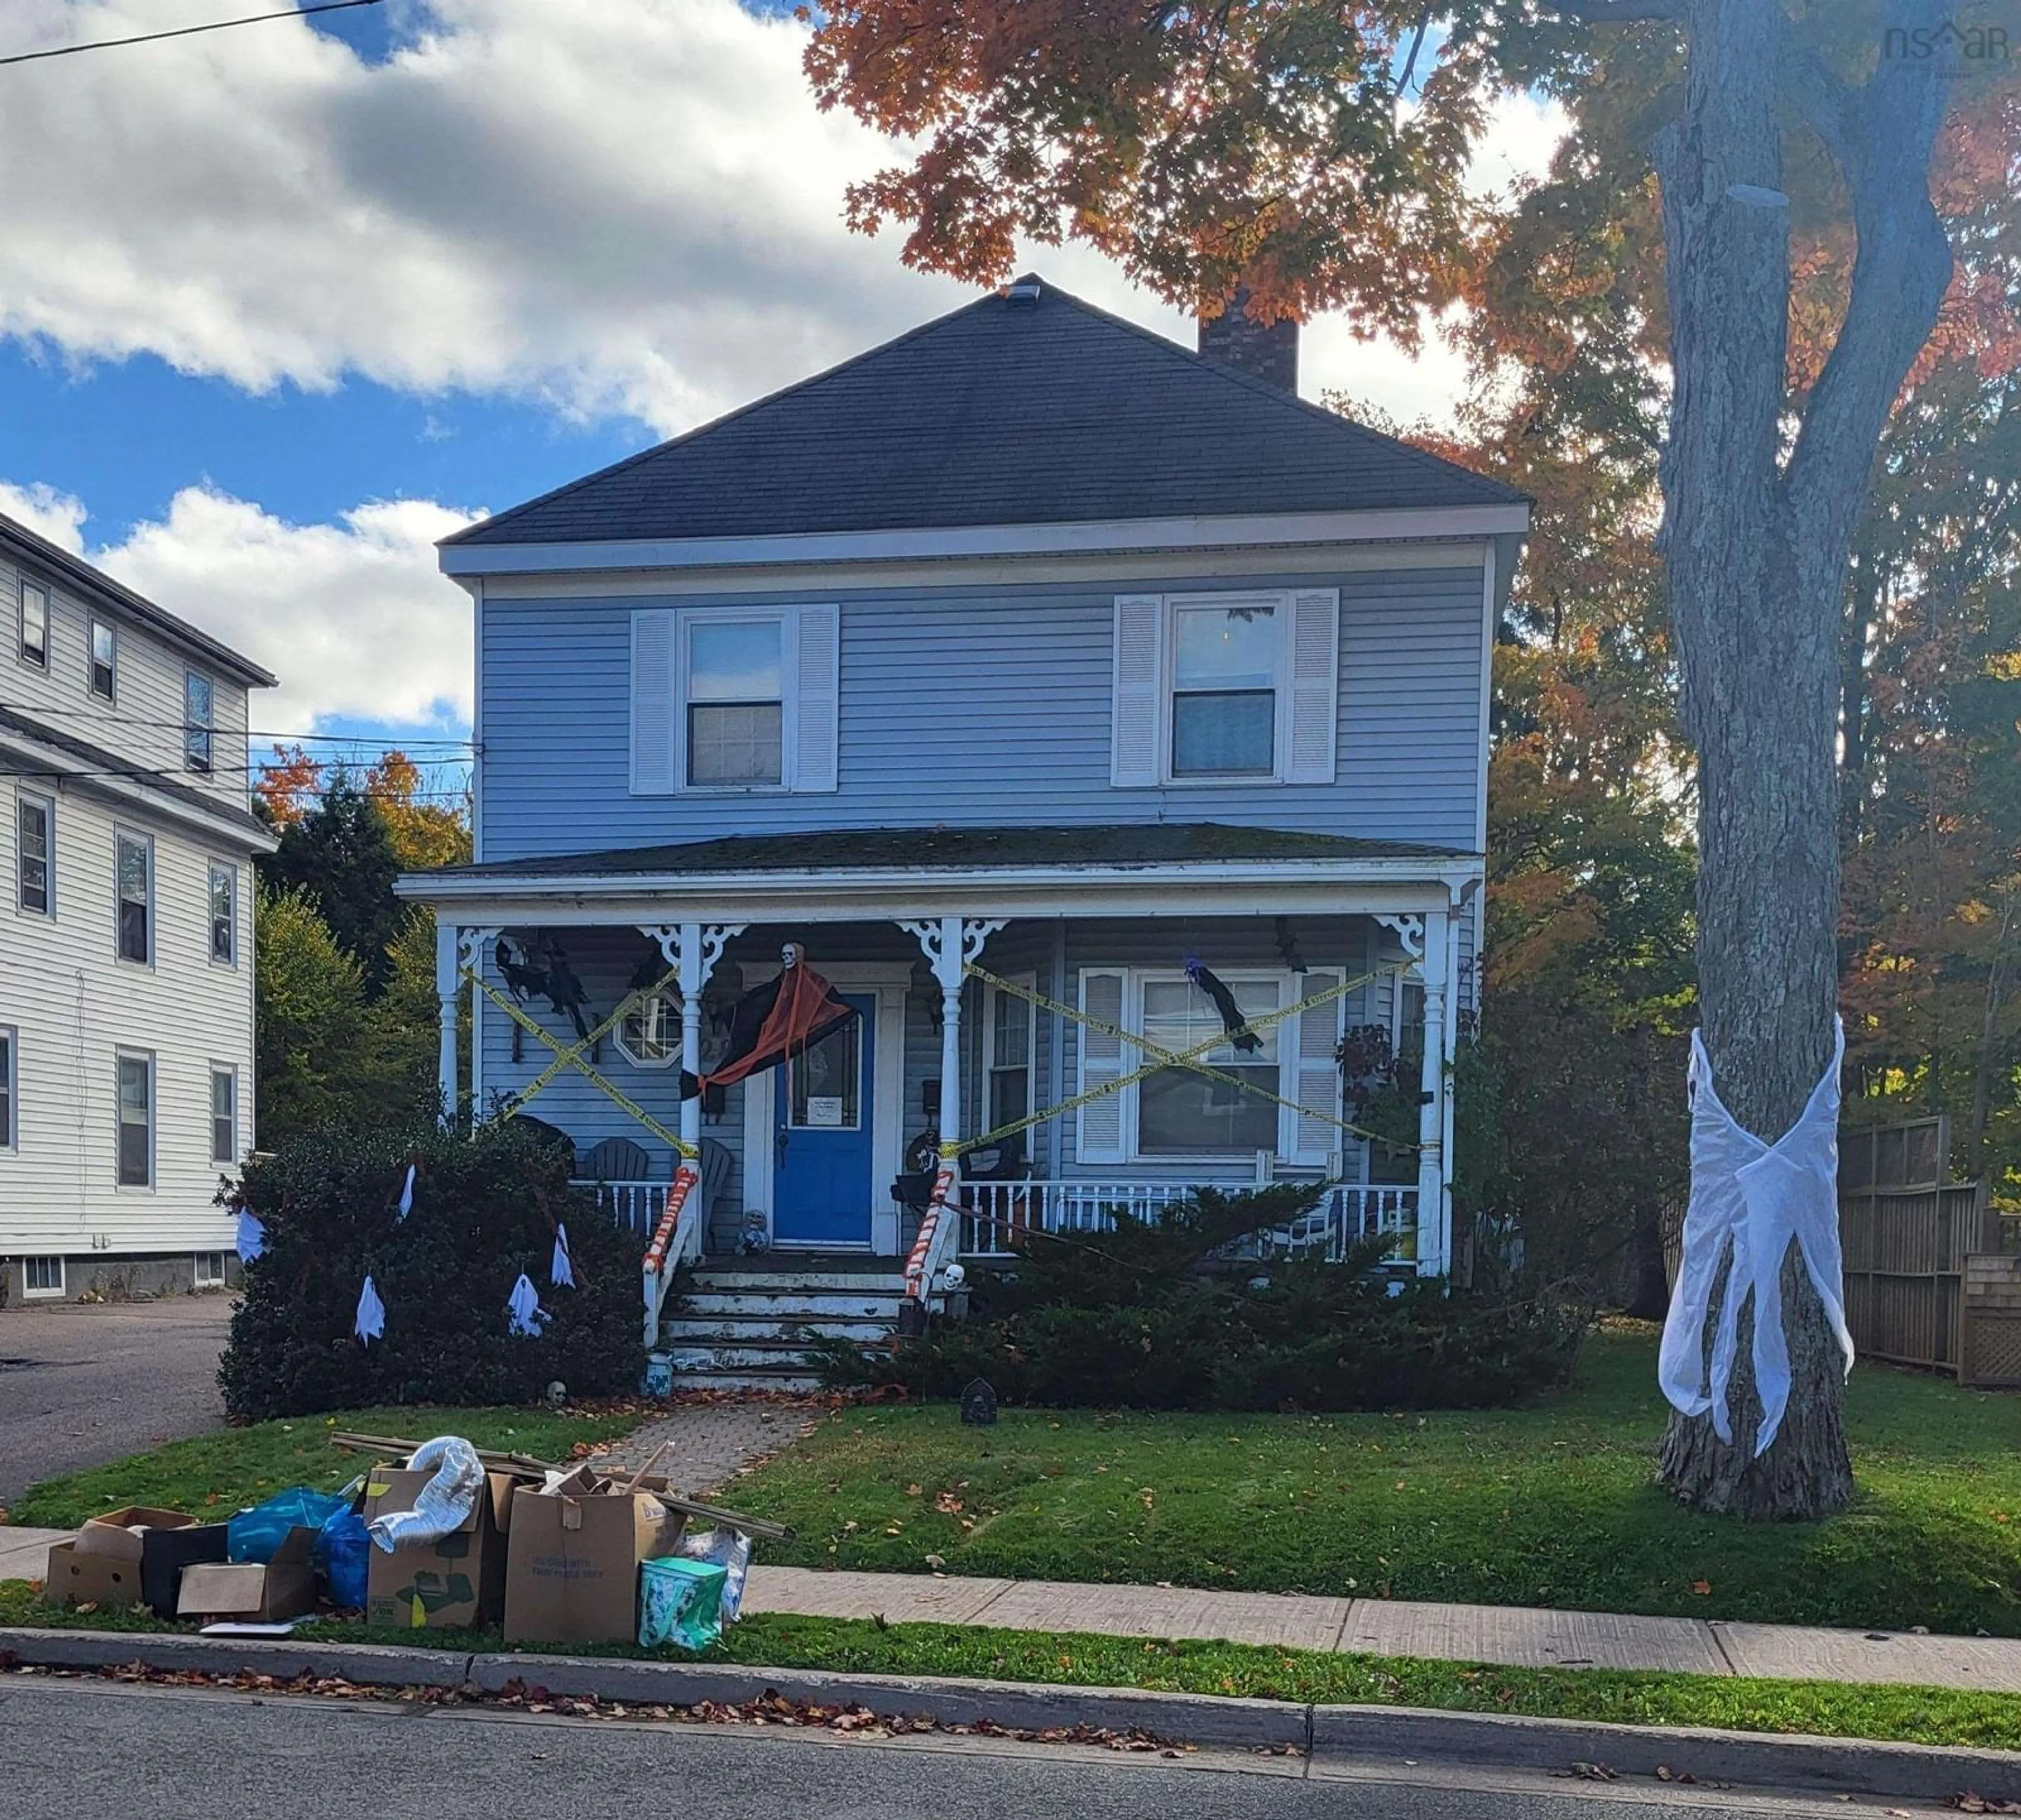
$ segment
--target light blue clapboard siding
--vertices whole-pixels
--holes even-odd
[[[486,601],[482,617],[482,821],[487,861],[768,832],[832,828],[1206,820],[1472,848],[1477,827],[1482,594],[1480,570],[1466,566],[1215,581],[1214,588],[1338,585],[1343,602],[1338,780],[1332,786],[1227,785],[1118,789],[1110,784],[1112,613],[1123,584],[781,593],[777,601],[840,601],[840,788],[828,794],[632,797],[628,781],[629,616],[641,607],[753,603],[752,595]]]

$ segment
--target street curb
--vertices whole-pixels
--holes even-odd
[[[1992,1799],[2021,1797],[2021,1753],[1694,1728],[1672,1728],[1384,1706],[1322,1705],[1132,1690],[512,1653],[479,1654],[304,1640],[244,1640],[157,1634],[0,1629],[0,1655],[26,1665],[85,1669],[129,1666],[290,1677],[304,1671],[376,1686],[476,1687],[495,1693],[515,1681],[559,1694],[645,1705],[745,1704],[770,1691],[810,1705],[855,1706],[1029,1731],[1070,1726],[1145,1731],[1177,1741],[1227,1748],[1307,1750],[1316,1777],[1361,1768],[1453,1762],[1475,1767],[1575,1774],[1574,1765],[1599,1765],[1626,1779],[1688,1774],[1698,1785],[1738,1784],[1903,1799],[1941,1800],[1968,1789]]]

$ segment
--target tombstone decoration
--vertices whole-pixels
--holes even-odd
[[[997,1398],[992,1387],[985,1380],[978,1378],[970,1381],[961,1392],[960,1401],[960,1418],[963,1425],[988,1426],[995,1425],[997,1414]]]

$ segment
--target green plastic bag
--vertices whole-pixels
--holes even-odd
[[[641,1564],[639,1643],[643,1648],[670,1643],[690,1651],[702,1651],[721,1637],[721,1603],[726,1574],[724,1567],[706,1562],[676,1557],[650,1560]]]

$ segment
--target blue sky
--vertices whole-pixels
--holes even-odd
[[[383,5],[0,68],[0,504],[264,662],[283,679],[254,724],[393,741],[468,731],[468,606],[435,569],[432,544],[477,511],[508,506],[856,352],[967,300],[961,287],[904,271],[893,243],[849,235],[841,222],[842,189],[893,155],[865,129],[813,108],[798,64],[803,37],[786,0],[386,0]],[[1458,366],[1446,355],[1412,364],[1325,321],[1306,331],[1305,390],[1345,387],[1407,418],[1451,404]],[[231,0],[10,0],[0,11],[0,53],[231,16]],[[1072,248],[1034,256],[1053,280],[1177,337],[1189,326],[1090,253]],[[1535,164],[1549,122],[1518,106],[1504,124],[1506,164]]]

